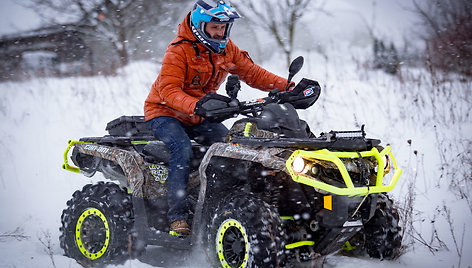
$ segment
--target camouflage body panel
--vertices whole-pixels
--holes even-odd
[[[285,164],[286,163],[286,159],[276,156],[280,153],[287,150],[282,148],[263,148],[247,146],[243,145],[223,143],[214,143],[208,150],[203,160],[202,165],[207,165],[206,161],[210,161],[211,157],[218,156],[236,159],[249,161],[259,163],[268,168],[280,170],[285,172],[288,174]],[[201,171],[200,173],[201,177],[202,175]]]
[[[112,161],[118,164],[123,171],[127,179],[127,182],[120,181],[121,184],[130,188],[133,196],[152,199],[166,196],[167,192],[167,182],[163,178],[163,176],[155,177],[151,174],[152,170],[156,170],[156,166],[145,162],[139,153],[138,153],[132,148],[127,147],[121,148],[95,144],[78,143],[74,145],[78,150],[81,153],[94,156]],[[162,167],[157,167],[161,173],[164,172]]]
[[[246,122],[241,122],[234,124],[232,128],[230,129],[228,134],[227,137],[227,141],[231,142],[231,137],[241,137],[246,135],[250,137],[263,138],[267,138],[274,139],[279,138],[279,134],[270,131],[259,129],[257,127],[256,123]]]
[[[276,156],[280,153],[288,149],[276,148],[266,148],[243,146],[235,144],[221,143],[214,143],[207,151],[202,161],[199,169],[201,188],[199,198],[199,203],[203,203],[205,197],[207,181],[206,174],[206,170],[212,157],[217,156],[225,157],[240,160],[245,160],[258,163],[268,168],[282,171],[289,174],[286,168],[286,159]]]

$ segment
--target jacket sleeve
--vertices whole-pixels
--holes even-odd
[[[162,66],[160,72],[160,78],[153,85],[157,90],[160,96],[165,103],[165,105],[183,113],[190,114],[194,113],[195,106],[198,99],[185,93],[183,89],[186,75],[187,64],[184,50],[179,46],[171,46],[166,52],[164,56]]]
[[[287,83],[287,79],[283,78],[272,73],[266,70],[253,62],[248,53],[248,52],[239,49],[231,40],[228,45],[233,51],[234,55],[233,62],[234,66],[230,69],[230,73],[237,74],[241,80],[250,86],[265,91],[270,91],[277,88],[280,91],[284,91]]]

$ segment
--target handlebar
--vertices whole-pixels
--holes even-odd
[[[222,121],[234,117],[239,114],[256,117],[263,109],[265,106],[272,103],[285,104],[287,103],[292,105],[297,109],[306,109],[315,103],[319,96],[321,89],[318,82],[304,78],[292,91],[279,92],[278,89],[269,92],[268,97],[247,101],[241,102],[237,100],[235,95],[231,98],[213,93],[208,93],[205,97],[201,99],[197,105],[196,113],[211,121]]]
[[[232,100],[226,107],[222,107],[211,110],[207,110],[203,116],[208,119],[215,118],[225,117],[224,120],[235,116],[239,114],[256,116],[258,112],[262,111],[264,106],[270,103],[276,103],[280,100],[278,98],[270,97],[263,98],[247,101],[240,102],[236,99],[232,99]]]

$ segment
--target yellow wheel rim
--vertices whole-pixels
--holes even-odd
[[[76,241],[78,248],[83,255],[89,259],[94,260],[100,258],[106,251],[108,247],[110,239],[110,232],[107,220],[103,213],[99,210],[95,208],[88,208],[81,214],[77,222],[75,230],[76,234]],[[93,247],[86,241],[82,241],[87,237],[86,230],[81,227],[86,226],[92,221],[94,221],[96,225],[97,223],[102,226],[97,230],[104,231],[105,237],[103,242],[99,243],[98,247],[94,249],[90,248]],[[93,229],[97,229],[95,226]]]
[[[246,267],[248,259],[249,245],[246,231],[244,227],[236,220],[232,219],[227,219],[222,223],[218,229],[216,240],[216,248],[219,260],[222,267],[227,268],[233,268],[235,267],[242,268]]]

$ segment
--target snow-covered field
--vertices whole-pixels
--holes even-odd
[[[331,130],[355,130],[365,123],[368,136],[378,138],[391,145],[399,166],[405,171],[392,194],[402,209],[409,209],[408,199],[412,205],[408,224],[403,223],[407,232],[404,236],[405,254],[395,261],[379,261],[367,257],[355,258],[333,255],[327,257],[325,267],[405,267],[472,267],[472,224],[472,211],[470,201],[471,193],[471,140],[472,122],[470,114],[472,97],[472,81],[454,75],[434,76],[422,69],[402,68],[401,78],[365,68],[365,56],[370,50],[346,49],[344,53],[336,53],[341,56],[327,58],[315,53],[299,52],[305,59],[305,66],[294,80],[299,81],[303,76],[319,80],[323,90],[319,101],[308,110],[300,111],[301,117],[308,121],[315,134]],[[21,82],[0,83],[0,180],[0,267],[54,267],[80,267],[74,260],[64,257],[58,241],[61,212],[73,192],[88,183],[101,179],[98,175],[92,179],[60,169],[68,139],[104,135],[107,122],[121,115],[142,115],[142,104],[159,70],[159,66],[148,62],[137,62],[125,68],[115,77],[39,78]],[[193,254],[190,262],[190,253],[178,253],[160,248],[151,248],[143,261],[131,260],[121,267],[143,267],[170,266],[195,267],[195,258],[201,262],[197,267],[205,267],[204,257]],[[265,67],[281,75],[288,75],[281,58],[275,57],[264,63]],[[264,96],[263,92],[244,87],[239,96],[244,100]]]
[[[305,56],[305,65],[294,81],[298,81],[303,77],[318,80],[322,86],[322,94],[316,105],[299,113],[310,125],[314,133],[333,130],[357,130],[364,124],[369,137],[381,139],[384,144],[390,144],[403,173],[392,195],[399,206],[404,220],[404,254],[395,261],[380,261],[366,257],[354,258],[334,254],[326,258],[324,267],[472,267],[472,131],[472,79],[450,74],[432,73],[424,69],[402,66],[400,74],[393,76],[369,68],[370,44],[362,17],[374,17],[367,22],[375,33],[401,40],[409,17],[397,16],[400,4],[405,6],[407,1],[382,1],[358,0],[354,4],[350,1],[326,1],[331,13],[306,22],[313,33],[309,39],[324,48],[313,49],[303,44],[293,55]],[[61,214],[73,192],[86,184],[103,179],[99,174],[89,178],[62,170],[63,154],[69,140],[89,136],[101,136],[106,134],[106,123],[122,115],[142,115],[144,100],[159,71],[159,65],[147,62],[136,62],[123,69],[114,77],[38,78],[17,82],[0,82],[0,267],[80,267],[75,261],[64,256],[58,240]],[[198,253],[178,252],[169,249],[150,247],[142,261],[132,260],[119,267],[206,267],[205,258]],[[283,56],[273,52],[259,53],[263,48],[250,50],[254,59],[270,70],[283,76],[287,74]],[[265,93],[244,86],[239,99],[247,100],[265,95]],[[372,10],[372,3],[377,3],[376,10]],[[229,127],[235,119],[225,122]],[[236,42],[246,49],[243,42]],[[235,29],[235,40],[239,32]],[[348,43],[337,41],[347,39]]]

